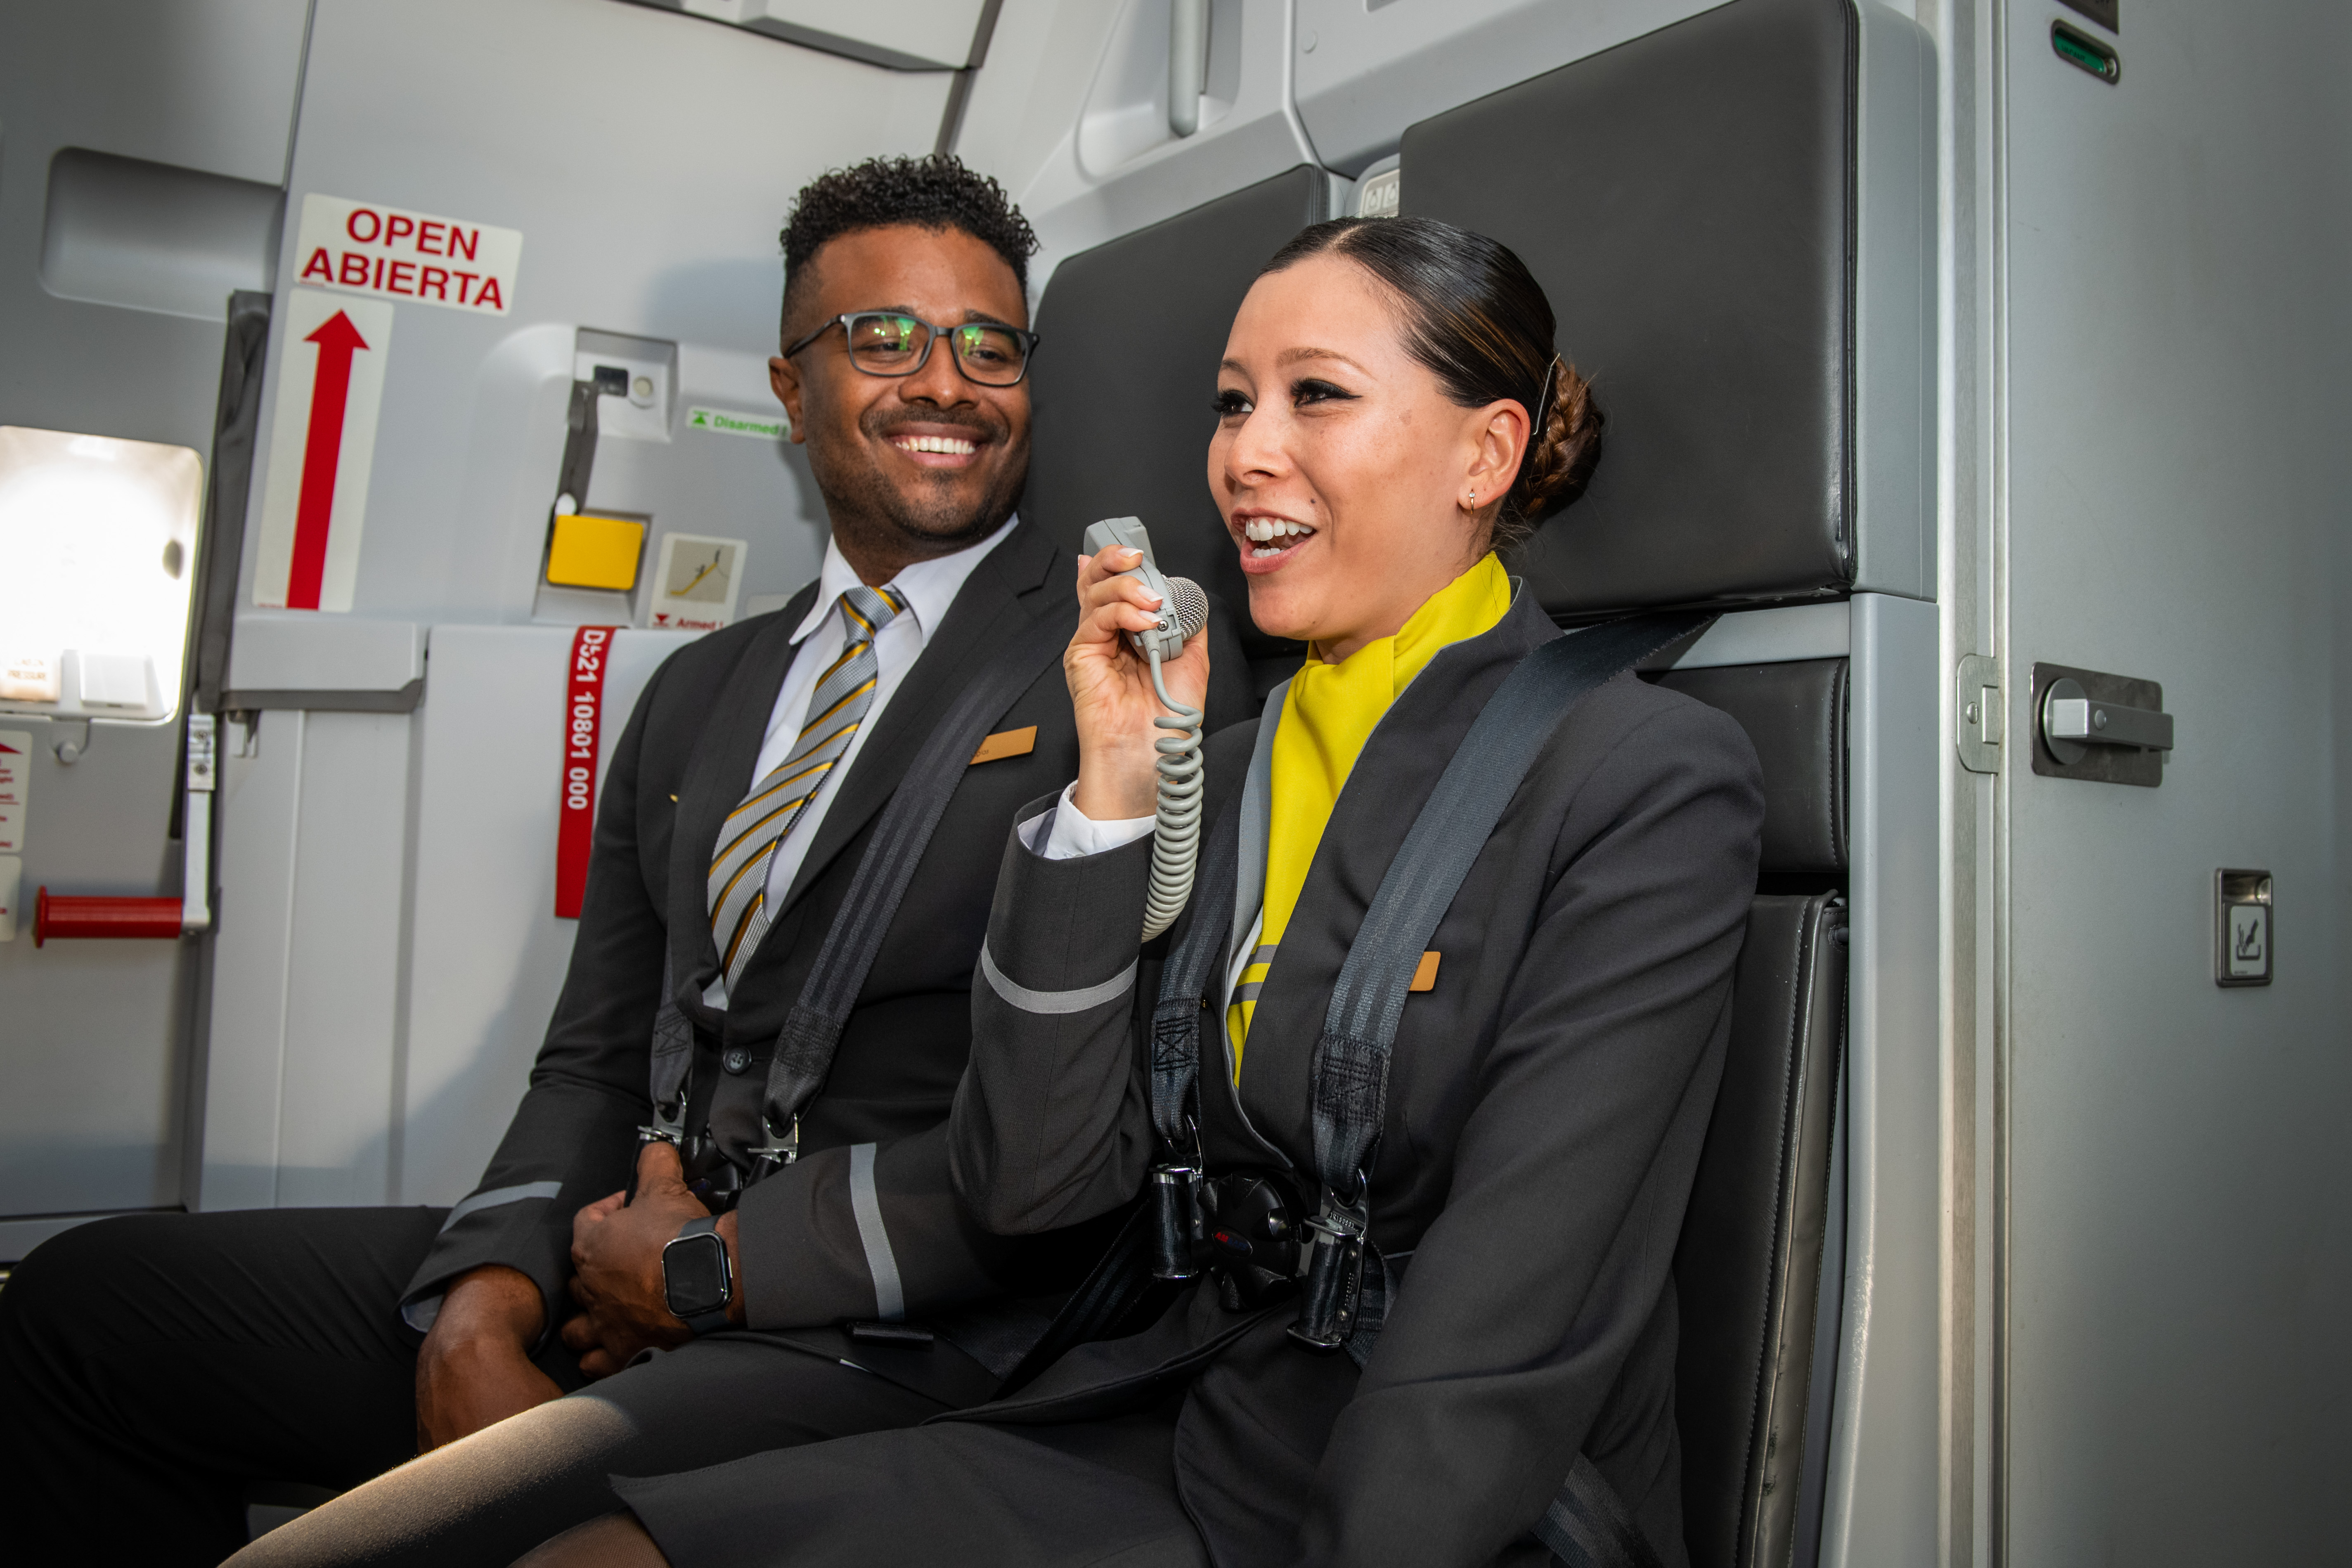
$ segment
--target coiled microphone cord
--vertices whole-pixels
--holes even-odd
[[[1154,726],[1168,732],[1156,739],[1157,806],[1151,868],[1141,939],[1148,942],[1170,928],[1182,913],[1193,887],[1203,809],[1204,769],[1200,742],[1203,711],[1173,700],[1163,680],[1160,653],[1155,646],[1147,649],[1152,684],[1159,700],[1171,713],[1153,716]]]

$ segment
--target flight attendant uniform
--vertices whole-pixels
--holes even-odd
[[[1405,1005],[1370,1180],[1371,1236],[1388,1279],[1385,1323],[1337,1354],[1292,1341],[1296,1298],[1234,1310],[1210,1283],[1190,1287],[1143,1332],[1076,1348],[1014,1396],[910,1430],[860,1436],[615,1486],[677,1566],[935,1561],[985,1563],[1465,1565],[1549,1561],[1528,1533],[1582,1452],[1613,1487],[1665,1564],[1682,1563],[1671,1262],[1724,1059],[1733,974],[1757,868],[1763,795],[1752,747],[1729,717],[1624,674],[1592,691],[1547,741],[1435,932],[1436,983]],[[1423,606],[1400,632],[1330,666],[1310,658],[1267,716],[1209,741],[1210,821],[1237,814],[1241,868],[1231,906],[1200,888],[1173,938],[1202,919],[1228,920],[1225,1028],[1204,1030],[1198,1111],[1209,1170],[1285,1168],[1315,1191],[1309,1071],[1328,1000],[1383,875],[1482,706],[1527,652],[1560,634],[1488,556]],[[1109,1211],[1133,1198],[1161,1153],[1148,1109],[1146,1038],[1160,969],[1139,945],[1150,840],[1070,858],[1067,794],[1024,813],[1006,848],[973,1004],[973,1049],[950,1126],[951,1170],[968,1207],[999,1233],[1045,1231]]]

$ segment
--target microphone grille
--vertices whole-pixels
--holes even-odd
[[[1170,604],[1176,615],[1184,637],[1188,640],[1204,626],[1208,616],[1208,605],[1205,594],[1195,582],[1183,576],[1171,575],[1166,578]]]

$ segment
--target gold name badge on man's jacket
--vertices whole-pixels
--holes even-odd
[[[1038,727],[1034,724],[1024,728],[991,734],[984,739],[971,760],[973,765],[1032,752],[1034,749]]]

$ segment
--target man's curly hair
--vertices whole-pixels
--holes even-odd
[[[1040,247],[1030,225],[997,181],[970,169],[953,154],[935,153],[920,157],[878,157],[821,175],[798,192],[781,233],[786,276],[782,318],[791,322],[809,262],[825,243],[852,232],[895,225],[910,225],[934,230],[957,227],[988,246],[1006,261],[1025,293],[1027,259]]]

